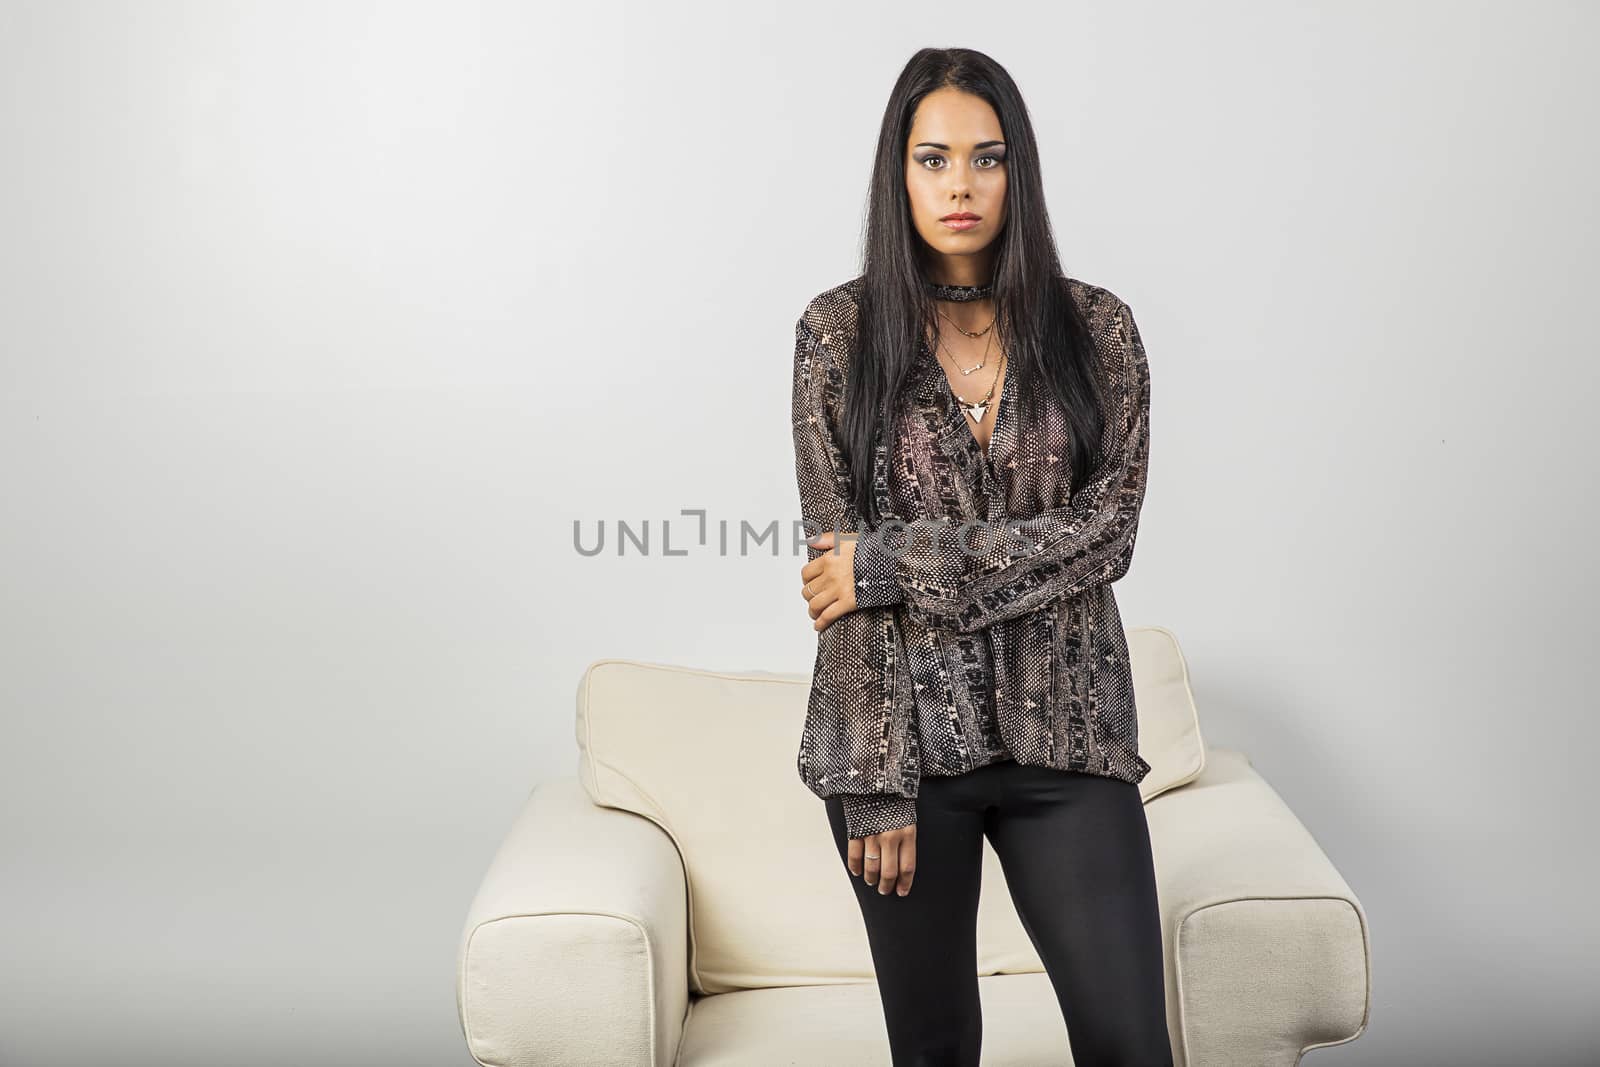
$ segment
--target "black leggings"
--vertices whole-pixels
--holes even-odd
[[[1056,991],[1076,1067],[1172,1065],[1166,1014],[1162,941],[1149,834],[1138,786],[1103,776],[1022,765],[1007,759],[964,774],[922,777],[917,802],[916,867],[909,895],[884,894],[845,868],[858,894],[882,1002],[894,1065],[978,1065],[982,1031],[976,956],[976,928],[984,835],[990,840],[1001,862],[1012,901]],[[842,862],[847,857],[848,841],[839,797],[825,802]]]

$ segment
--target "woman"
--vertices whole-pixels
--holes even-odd
[[[1149,371],[1129,307],[1109,291],[1062,274],[1051,239],[1034,136],[1014,81],[988,56],[965,49],[925,49],[913,57],[896,84],[882,123],[872,183],[864,273],[813,298],[796,326],[793,426],[803,516],[813,549],[800,574],[819,645],[797,769],[825,806],[863,914],[895,1064],[978,1063],[982,1032],[974,942],[984,836],[995,846],[1015,905],[1057,992],[1076,1064],[1170,1064],[1161,936],[1149,836],[1138,784],[1150,768],[1140,756],[1127,642],[1111,587],[1130,565],[1148,467]]]

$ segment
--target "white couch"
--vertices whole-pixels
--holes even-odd
[[[809,686],[807,675],[714,671],[609,659],[590,664],[578,689],[578,775],[550,779],[533,789],[471,903],[458,956],[458,1013],[469,1050],[484,1065],[888,1065],[890,1058],[864,927],[820,801],[801,784],[793,765]],[[1370,952],[1366,918],[1357,898],[1306,829],[1240,751],[1204,748],[1183,658],[1170,630],[1141,626],[1129,631],[1144,757],[1153,767],[1141,786],[1152,836],[1164,933],[1170,1035],[1177,1065],[1293,1065],[1307,1049],[1350,1041],[1365,1030],[1370,1003]],[[996,856],[987,842],[978,935],[985,1065],[1070,1064],[1066,1032],[1049,982],[1012,906]]]

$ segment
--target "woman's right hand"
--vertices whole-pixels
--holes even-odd
[[[912,825],[848,840],[847,865],[853,876],[863,876],[868,885],[877,885],[881,896],[896,893],[903,897],[909,893],[916,867],[916,825]]]

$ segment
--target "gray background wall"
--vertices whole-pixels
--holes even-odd
[[[609,655],[732,669],[808,670],[813,637],[796,589],[799,556],[660,555],[660,523],[689,545],[688,507],[734,524],[797,518],[787,407],[793,323],[809,296],[852,275],[869,159],[883,101],[902,62],[922,44],[967,44],[993,53],[1020,81],[1042,141],[1051,208],[1068,271],[1116,291],[1136,310],[1154,371],[1154,458],[1138,556],[1118,590],[1126,623],[1169,625],[1184,641],[1210,742],[1242,748],[1306,821],[1365,902],[1374,928],[1375,1004],[1367,1036],[1309,1058],[1351,1064],[1591,1062],[1595,877],[1586,758],[1600,740],[1585,663],[1593,642],[1596,347],[1594,4],[784,5],[9,3],[0,4],[0,438],[1,890],[0,1061],[25,1064],[465,1063],[452,973],[463,911],[499,837],[534,782],[573,769],[573,689],[586,662]],[[655,526],[650,557],[579,557],[571,528],[624,519]]]

